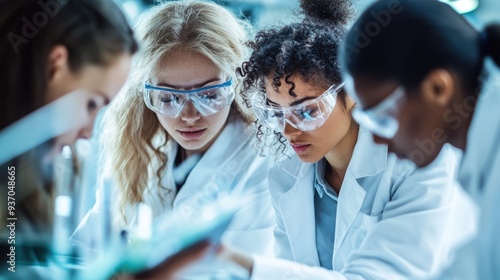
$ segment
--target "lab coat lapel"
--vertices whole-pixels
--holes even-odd
[[[334,252],[336,252],[344,241],[346,236],[361,208],[365,198],[366,192],[362,185],[363,179],[369,177],[376,176],[385,169],[387,162],[387,146],[383,145],[378,145],[373,142],[371,134],[364,129],[360,128],[358,135],[358,139],[342,185],[338,200],[335,238],[334,245]],[[367,187],[378,187],[376,186],[364,186]]]
[[[342,187],[339,195],[337,209],[337,215],[335,232],[334,251],[334,256],[345,239],[346,235],[360,210],[363,203],[366,192],[351,175],[346,174],[343,185],[346,187]]]
[[[312,184],[314,180],[314,164],[303,164],[296,178],[300,178],[296,182],[293,187],[281,196],[278,201],[281,211],[287,232],[291,248],[295,261],[311,265],[318,266],[319,262],[316,248],[315,237],[314,189]]]

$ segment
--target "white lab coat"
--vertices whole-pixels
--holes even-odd
[[[250,203],[243,205],[234,218],[228,230],[223,237],[224,242],[247,252],[270,256],[274,255],[272,232],[275,224],[275,218],[267,186],[267,175],[273,164],[273,160],[258,156],[259,150],[254,146],[255,140],[255,131],[248,128],[243,121],[237,119],[228,123],[211,147],[206,152],[190,173],[181,189],[175,195],[175,184],[172,176],[173,160],[169,161],[163,179],[163,184],[170,192],[161,191],[163,198],[158,194],[158,188],[150,184],[144,193],[144,201],[153,208],[154,217],[159,216],[172,210],[181,210],[187,218],[197,214],[203,204],[214,199],[214,196],[221,192],[241,195],[250,199]],[[174,141],[168,141],[166,150],[168,159],[175,159],[178,148],[178,144]]]
[[[426,168],[419,170],[410,162],[399,160],[392,154],[388,154],[386,146],[376,145],[367,131],[360,129],[357,142],[339,194],[332,264],[334,271],[319,267],[315,236],[314,184],[314,164],[303,163],[294,158],[271,170],[269,181],[272,199],[278,222],[275,232],[278,256],[284,260],[255,257],[252,279],[392,279],[427,279],[438,272],[450,257],[450,249],[473,237],[475,225],[474,205],[454,181],[457,154],[449,146],[445,147],[437,160]]]
[[[500,235],[500,114],[500,70],[495,66],[491,65],[493,61],[487,61],[486,67],[490,71],[490,75],[484,84],[478,100],[468,134],[467,143],[459,174],[459,181],[467,192],[471,194],[480,207],[480,217],[478,235],[476,239],[461,250],[458,254],[457,260],[450,270],[448,279],[481,280],[495,280],[500,279],[500,245],[499,241]]]
[[[160,189],[153,179],[143,193],[144,202],[152,208],[154,217],[158,217],[174,210],[181,210],[187,220],[196,215],[203,204],[212,201],[217,192],[222,192],[242,195],[248,199],[234,217],[232,223],[222,237],[223,242],[246,252],[267,256],[274,256],[274,245],[273,230],[275,226],[275,218],[268,189],[267,175],[274,162],[270,159],[259,156],[258,151],[254,146],[255,140],[255,131],[252,126],[248,126],[240,119],[234,119],[228,123],[211,147],[207,150],[189,174],[184,184],[177,194],[173,176],[173,160],[169,160],[163,178],[164,189]],[[104,247],[98,233],[94,234],[102,224],[103,216],[101,212],[104,203],[112,203],[103,198],[104,191],[102,185],[97,194],[97,203],[87,215],[73,236],[76,243],[83,243],[83,246],[92,246],[98,249]],[[175,159],[179,144],[173,141],[168,141],[166,151],[168,159]],[[133,210],[127,208],[127,227],[135,223],[136,215]],[[119,215],[114,207],[114,216]],[[119,229],[115,228],[113,232],[117,234]]]

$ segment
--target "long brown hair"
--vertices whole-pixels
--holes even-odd
[[[0,19],[0,55],[2,63],[2,72],[0,76],[0,82],[2,86],[0,98],[0,131],[4,128],[40,107],[46,103],[46,91],[49,78],[48,67],[48,58],[53,45],[63,45],[69,50],[69,64],[72,70],[76,72],[85,66],[91,64],[105,66],[117,56],[124,53],[134,54],[138,47],[131,29],[121,11],[113,1],[105,0],[37,1],[27,0],[0,1],[1,14]]]
[[[64,45],[69,53],[68,59],[71,70],[76,73],[87,65],[107,66],[115,58],[121,55],[135,53],[138,47],[132,31],[124,16],[112,0],[81,0],[59,1],[8,0],[0,2],[0,56],[2,63],[0,78],[1,89],[0,100],[0,131],[47,103],[47,88],[49,79],[48,64],[49,54],[54,45]],[[17,223],[18,237],[23,244],[28,245],[22,234],[28,232],[36,236],[38,242],[44,244],[50,242],[53,217],[53,162],[44,160],[48,152],[52,150],[53,140],[50,140],[1,165],[0,186],[4,191],[9,181],[6,170],[15,169],[16,187],[16,215],[22,216]],[[3,207],[0,211],[0,217],[5,221],[7,207]],[[1,192],[0,197],[5,202],[7,191]],[[29,135],[20,135],[17,137],[29,137]],[[0,242],[2,246],[8,243]],[[2,229],[0,235],[6,230]]]

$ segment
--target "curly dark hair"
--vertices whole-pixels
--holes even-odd
[[[257,91],[265,92],[265,82],[272,77],[272,87],[277,90],[281,85],[282,78],[290,87],[288,94],[296,98],[295,85],[288,79],[295,74],[299,74],[306,82],[310,82],[326,88],[333,84],[342,82],[340,68],[338,64],[338,51],[341,42],[346,32],[346,26],[353,13],[351,3],[347,0],[301,0],[301,13],[305,15],[305,19],[301,22],[259,31],[254,40],[247,43],[252,50],[251,57],[238,68],[238,72],[243,78],[243,87],[240,93],[243,97],[247,106],[251,107],[249,99],[251,93]],[[278,155],[284,153],[287,147],[285,138],[282,133],[270,129],[258,121],[257,146],[261,151],[261,155],[266,155],[266,146],[271,154]],[[340,91],[339,96],[345,107],[345,93]],[[267,144],[266,139],[274,134],[274,140]]]

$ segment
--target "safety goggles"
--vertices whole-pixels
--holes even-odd
[[[254,111],[258,119],[274,131],[283,132],[287,122],[293,127],[302,131],[308,131],[316,129],[323,125],[335,107],[337,94],[341,89],[343,84],[339,85],[333,85],[317,98],[289,107],[275,107],[268,105],[266,94],[260,90],[251,96],[250,101],[254,109]]]
[[[370,109],[366,109],[354,108],[352,115],[355,121],[361,126],[367,129],[378,136],[388,139],[394,138],[399,128],[399,123],[396,117],[388,113],[398,107],[397,104],[405,95],[405,91],[403,87],[398,87],[398,88],[378,104]]]
[[[144,100],[148,108],[155,112],[172,118],[177,118],[182,111],[187,101],[191,101],[201,115],[206,116],[214,114],[222,110],[230,105],[235,97],[234,91],[232,87],[232,80],[228,80],[225,82],[218,85],[209,86],[191,90],[181,90],[151,85],[148,81],[145,84]]]

